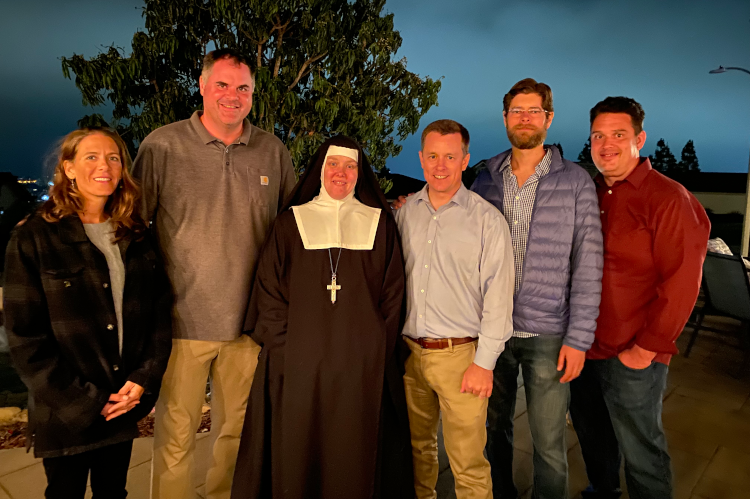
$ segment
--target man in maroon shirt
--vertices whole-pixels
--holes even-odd
[[[662,402],[670,359],[677,351],[675,341],[683,329],[697,298],[710,228],[710,223],[702,206],[683,186],[652,169],[649,160],[638,155],[647,138],[643,129],[644,111],[636,101],[623,97],[609,97],[591,109],[591,155],[600,173],[596,179],[604,241],[604,265],[600,311],[594,343],[587,355],[587,361],[579,378],[571,382],[571,416],[580,441],[590,483],[583,496],[603,498],[620,496],[619,472],[621,452],[626,462],[625,473],[629,496],[633,498],[672,498],[672,478],[669,455],[661,420]]]

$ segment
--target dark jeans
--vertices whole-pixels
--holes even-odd
[[[91,471],[91,485],[93,498],[126,498],[127,494],[126,486],[128,469],[132,450],[133,440],[107,446],[78,454],[42,459],[48,483],[45,493],[45,498],[84,498],[89,474]]]
[[[662,400],[667,378],[668,366],[654,362],[643,370],[628,369],[617,357],[606,360],[587,360],[580,376],[571,383],[571,416],[581,447],[590,483],[589,492],[597,498],[619,497],[620,489],[619,472],[622,454],[625,460],[625,474],[629,497],[634,498],[672,498],[672,474],[666,440],[662,425]]]
[[[563,372],[557,372],[557,360],[563,343],[561,337],[539,336],[530,338],[512,337],[495,365],[493,389],[488,406],[488,435],[486,449],[491,466],[494,498],[516,498],[518,493],[513,481],[512,469],[513,453],[513,425],[516,401],[519,365],[523,375],[529,423],[534,446],[533,466],[534,474],[532,495],[536,498],[566,498],[568,494],[568,476],[567,453],[565,438],[566,418],[569,396],[569,385],[558,382]]]

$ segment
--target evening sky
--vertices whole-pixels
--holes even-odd
[[[388,0],[386,10],[393,13],[404,43],[396,56],[408,58],[408,70],[442,80],[439,105],[422,118],[420,130],[434,119],[451,118],[463,123],[472,134],[471,164],[509,148],[502,121],[502,95],[517,81],[528,76],[547,83],[553,88],[556,115],[547,142],[561,142],[567,158],[575,160],[588,135],[588,110],[607,95],[626,95],[640,101],[646,112],[645,128],[649,137],[642,153],[652,154],[657,140],[664,137],[677,157],[688,138],[694,140],[701,168],[706,171],[747,171],[750,148],[750,75],[737,71],[711,76],[708,71],[720,65],[750,68],[750,2],[743,0],[630,0],[622,3],[603,0],[548,0],[526,1],[472,0]],[[93,110],[84,108],[74,82],[63,78],[59,58],[77,53],[91,58],[111,42],[128,50],[133,33],[144,26],[139,0],[110,0],[24,1],[0,0],[0,108],[4,119],[0,120],[0,169],[21,176],[40,176],[43,158],[60,136],[75,128],[77,119]],[[418,160],[419,134],[404,141],[404,152],[387,163],[392,171],[422,178]]]

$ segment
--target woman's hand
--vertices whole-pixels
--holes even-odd
[[[105,416],[106,421],[111,420],[129,411],[140,403],[140,399],[144,392],[144,387],[129,381],[115,394],[111,394],[108,402],[101,411],[101,415]]]

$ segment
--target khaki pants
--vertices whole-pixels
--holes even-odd
[[[247,402],[261,348],[248,336],[243,335],[235,341],[205,341],[174,339],[171,356],[162,383],[161,392],[156,408],[151,483],[151,498],[196,498],[195,463],[195,440],[202,414],[207,378],[211,375],[211,414],[210,451],[205,482],[205,498],[229,498]]]
[[[407,361],[404,379],[412,442],[415,487],[418,498],[436,498],[435,486],[438,478],[438,454],[437,435],[439,419],[441,413],[445,446],[454,478],[457,498],[492,498],[492,486],[489,463],[483,455],[486,442],[486,428],[487,400],[468,393],[460,393],[464,373],[473,361],[476,350],[475,342],[443,349],[424,349],[406,338],[412,352]]]

